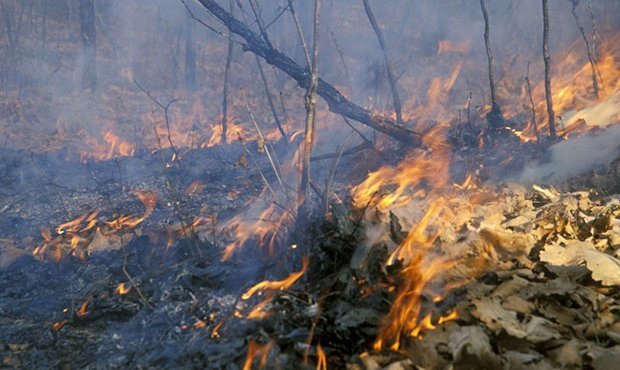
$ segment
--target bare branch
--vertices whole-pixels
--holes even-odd
[[[270,47],[254,32],[248,26],[231,15],[218,4],[216,0],[198,0],[207,10],[226,25],[231,31],[244,39],[246,43],[243,49],[258,55],[268,63],[278,68],[289,75],[303,88],[308,88],[310,81],[310,75],[307,69],[303,68],[289,57],[278,50]],[[349,118],[369,126],[407,145],[419,146],[423,135],[402,126],[390,118],[373,114],[369,111],[351,102],[330,84],[319,78],[317,92],[327,103],[330,110],[335,113],[344,115]]]

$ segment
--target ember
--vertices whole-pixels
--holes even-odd
[[[620,357],[620,88],[620,1],[481,0],[467,5],[458,0],[435,2],[356,0],[327,1],[205,0],[67,1],[2,1],[0,21],[0,223],[0,368],[182,368],[293,369],[612,368]]]

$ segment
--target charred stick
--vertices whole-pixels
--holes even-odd
[[[549,35],[549,21],[548,0],[542,0],[543,16],[543,57],[545,70],[544,73],[545,94],[548,118],[549,134],[551,141],[555,141],[557,138],[555,123],[555,115],[553,107],[550,78],[551,68],[550,55],[548,43]]]
[[[234,17],[219,5],[216,0],[198,0],[200,4],[223,23],[231,32],[236,34],[245,40],[244,50],[249,51],[261,57],[268,63],[283,71],[296,81],[303,88],[307,88],[310,84],[310,76],[307,69],[303,68],[289,57],[278,50],[270,47],[254,32],[245,24]],[[388,117],[376,115],[345,98],[341,93],[330,84],[319,78],[317,90],[317,94],[325,100],[331,112],[344,115],[350,119],[355,120],[410,146],[420,146],[422,134],[401,126],[396,122]]]
[[[488,113],[487,118],[491,127],[495,129],[505,124],[497,98],[495,80],[493,69],[493,56],[490,41],[490,31],[489,18],[486,6],[486,0],[480,0],[480,4],[485,24],[484,33],[484,39],[488,65],[488,71],[491,99],[491,111]]]
[[[531,109],[532,118],[531,118],[535,133],[538,145],[539,143],[540,145],[540,138],[537,124],[536,119],[536,114],[534,101],[532,96],[532,92],[531,85],[529,77],[530,64],[528,61],[527,68],[527,73],[525,78],[527,90],[528,95]]]
[[[224,74],[223,91],[222,114],[221,127],[222,125],[222,135],[221,142],[226,145],[227,139],[227,130],[228,108],[228,89],[230,70],[231,65],[232,61],[233,49],[233,45],[232,32],[229,37],[227,56],[225,70]],[[230,0],[229,7],[231,15],[234,15],[234,0]]]
[[[305,218],[309,210],[309,196],[308,185],[310,181],[310,168],[311,156],[316,134],[315,133],[316,105],[316,96],[318,85],[318,76],[319,70],[318,62],[320,11],[321,0],[315,0],[313,34],[313,43],[312,64],[311,79],[306,98],[306,119],[301,174],[300,191],[299,195],[301,199],[298,216]]]
[[[384,60],[386,68],[387,75],[391,90],[393,100],[393,104],[397,119],[398,124],[403,125],[402,109],[395,78],[388,55],[387,46],[382,32],[373,13],[368,0],[363,0],[365,11],[369,21],[377,37]]]
[[[578,0],[571,0],[572,4],[571,12],[575,20],[577,26],[584,41],[586,52],[591,69],[593,86],[595,97],[599,99],[599,89],[597,76],[596,69],[596,62],[594,58],[593,51],[587,36],[586,35],[585,30],[581,23],[577,13]]]

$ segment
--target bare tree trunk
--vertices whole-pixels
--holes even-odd
[[[490,31],[489,18],[486,6],[486,0],[480,0],[480,4],[485,24],[484,35],[485,46],[488,63],[488,71],[491,99],[491,111],[487,114],[487,119],[491,128],[496,129],[504,125],[505,121],[502,114],[500,106],[497,99],[495,80],[493,69],[493,56],[490,41]]]
[[[186,22],[185,45],[185,58],[184,75],[185,85],[188,90],[193,91],[197,88],[196,78],[196,54],[194,42],[193,27],[193,22],[191,22],[191,17],[188,13]]]
[[[319,71],[318,64],[319,35],[320,15],[320,0],[315,0],[314,18],[313,39],[312,69],[311,76],[306,98],[306,110],[307,112],[306,119],[301,177],[300,190],[300,206],[298,216],[302,219],[307,218],[309,211],[309,198],[310,168],[311,156],[315,138],[316,99],[318,84],[318,75]]]
[[[387,48],[383,34],[370,7],[369,0],[363,0],[365,11],[379,42],[387,72],[388,81],[390,85],[395,113],[396,113],[397,121],[401,126],[403,123],[401,104],[396,83],[391,64],[389,60]]]
[[[551,141],[555,141],[557,138],[555,126],[555,117],[552,98],[550,78],[550,55],[548,43],[549,35],[549,23],[548,0],[542,0],[543,12],[543,56],[545,69],[544,76],[545,92],[547,108],[549,130],[549,134]]]
[[[576,11],[579,1],[577,0],[571,0],[572,4],[571,12],[575,20],[577,26],[580,32],[585,44],[586,52],[591,68],[594,93],[596,98],[599,98],[599,89],[597,76],[596,69],[596,63],[594,58],[593,51],[587,36],[578,16]]]
[[[198,0],[202,6],[223,23],[229,30],[243,38],[245,42],[243,50],[249,51],[261,57],[268,63],[280,69],[296,81],[302,87],[307,89],[310,84],[310,77],[306,70],[289,57],[277,49],[270,47],[254,32],[245,24],[234,17],[220,6],[216,0]],[[414,146],[420,146],[422,134],[403,127],[390,118],[374,114],[368,110],[353,103],[349,100],[330,84],[319,78],[318,81],[317,94],[327,102],[330,111],[340,114],[373,128],[407,145]]]
[[[228,36],[229,38],[227,56],[224,77],[223,93],[222,112],[222,121],[221,119],[222,132],[221,143],[226,144],[227,140],[227,131],[228,109],[228,90],[230,69],[232,61],[233,51],[233,36],[231,31]],[[234,0],[230,0],[229,7],[230,12],[234,17]]]
[[[94,5],[95,0],[79,0],[79,7],[81,31],[80,35],[82,43],[82,78],[81,83],[83,89],[95,89],[96,85],[96,37]]]

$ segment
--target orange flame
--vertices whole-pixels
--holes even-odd
[[[308,266],[308,260],[305,256],[302,261],[302,268],[300,271],[292,273],[285,279],[280,281],[267,281],[267,280],[260,282],[249,289],[240,297],[245,300],[251,298],[255,294],[259,295],[266,291],[284,290],[289,288],[305,273]]]
[[[131,286],[126,283],[119,283],[115,289],[115,293],[120,295],[124,295],[129,293],[131,290]]]
[[[251,370],[255,358],[259,356],[259,367],[264,369],[267,364],[267,359],[273,345],[272,341],[263,345],[258,343],[254,340],[251,340],[248,349],[247,355],[242,370]]]

